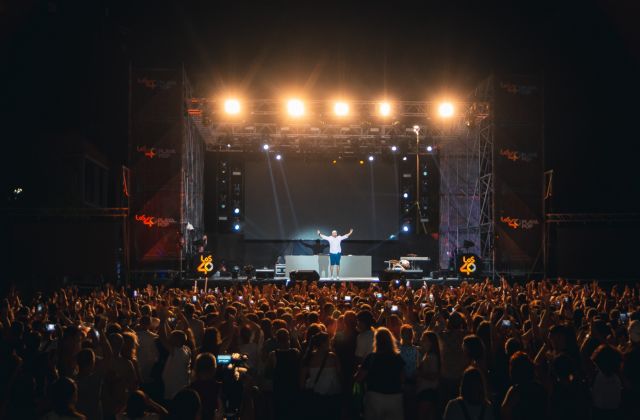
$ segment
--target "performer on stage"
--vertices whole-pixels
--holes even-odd
[[[329,241],[330,271],[330,276],[335,279],[339,279],[340,266],[341,250],[341,241],[350,237],[353,232],[353,228],[347,234],[339,236],[336,230],[332,230],[331,236],[326,236],[321,234],[320,230],[317,231],[318,235],[323,239]],[[333,276],[333,271],[335,265],[336,271],[336,277]]]

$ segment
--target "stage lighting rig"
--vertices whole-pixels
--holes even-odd
[[[334,113],[338,116],[342,117],[348,115],[349,113],[349,105],[345,102],[336,102],[334,106]]]
[[[439,115],[444,118],[448,118],[453,116],[454,112],[454,107],[452,103],[448,102],[444,102],[439,105],[438,110]]]
[[[290,99],[287,103],[287,111],[289,116],[296,118],[303,116],[305,111],[304,104],[301,100],[297,99]]]
[[[232,115],[236,115],[240,113],[241,108],[239,100],[235,99],[226,99],[224,103],[224,110],[227,114]]]
[[[386,117],[390,115],[391,113],[391,107],[390,103],[386,102],[383,102],[379,104],[379,113],[382,117]]]

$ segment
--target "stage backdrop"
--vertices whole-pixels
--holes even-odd
[[[343,234],[354,228],[353,238],[359,240],[383,240],[398,234],[399,224],[398,193],[398,172],[393,162],[378,160],[373,163],[366,162],[362,165],[357,161],[339,161],[334,165],[331,160],[319,161],[308,161],[285,158],[279,161],[264,154],[245,163],[245,217],[244,236],[250,240],[273,240],[308,239],[317,237],[316,230],[320,229],[326,236],[334,229]]]

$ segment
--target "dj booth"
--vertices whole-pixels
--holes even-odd
[[[293,271],[312,270],[317,271],[321,278],[326,278],[330,276],[329,266],[329,256],[325,254],[318,255],[285,255],[285,272],[289,273]],[[342,255],[340,265],[340,277],[355,277],[353,278],[371,277],[372,273],[372,267],[371,256],[361,255]]]

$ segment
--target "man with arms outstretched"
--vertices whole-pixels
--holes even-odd
[[[353,228],[347,234],[338,236],[336,229],[332,231],[331,236],[326,236],[321,234],[320,230],[317,231],[318,235],[323,239],[329,242],[330,272],[330,277],[335,279],[339,278],[340,267],[341,249],[341,241],[348,238],[353,232]],[[335,265],[336,271],[336,277],[333,276],[333,271]]]

